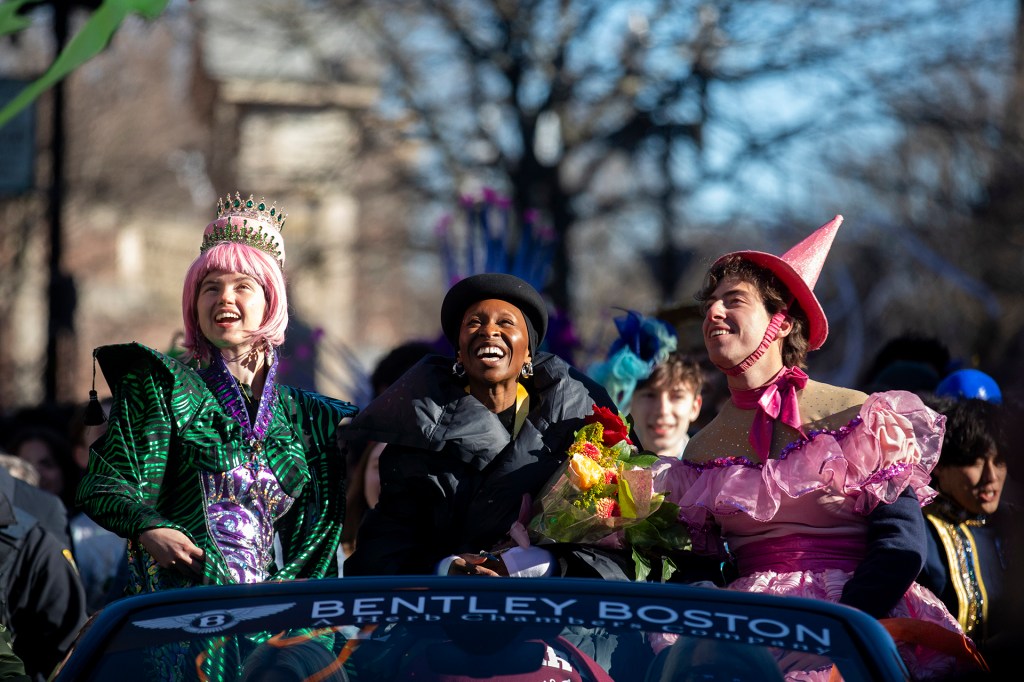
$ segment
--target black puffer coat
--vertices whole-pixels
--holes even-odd
[[[552,354],[540,352],[534,358],[534,376],[523,383],[531,394],[528,418],[514,441],[497,416],[466,392],[464,383],[451,376],[452,359],[439,356],[427,357],[409,371],[338,433],[340,440],[358,443],[371,440],[389,443],[380,458],[381,491],[379,504],[364,517],[357,537],[355,553],[344,562],[345,575],[403,574],[432,574],[441,558],[454,554],[488,550],[504,540],[513,522],[518,518],[524,493],[535,497],[559,467],[574,436],[596,404],[614,409],[614,403],[602,387]],[[561,574],[630,579],[632,562],[589,547],[570,545],[545,545],[557,557]]]

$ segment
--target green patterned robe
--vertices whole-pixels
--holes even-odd
[[[198,373],[183,363],[138,343],[98,347],[96,357],[114,396],[107,433],[91,447],[89,470],[79,485],[76,502],[98,523],[128,540],[132,593],[196,584],[179,573],[160,568],[137,540],[141,531],[156,527],[174,528],[186,534],[206,554],[204,584],[234,583],[226,562],[209,534],[201,477],[202,472],[225,472],[245,463],[249,456],[240,425],[228,415]],[[344,518],[345,461],[337,446],[335,434],[340,421],[357,413],[353,404],[279,384],[279,398],[263,443],[268,463],[286,494],[296,499],[290,510],[274,524],[283,548],[283,568],[269,567],[273,581],[336,575],[336,553]]]

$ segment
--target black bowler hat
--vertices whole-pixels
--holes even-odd
[[[458,282],[450,288],[443,301],[441,309],[441,323],[444,334],[454,348],[458,348],[459,334],[464,314],[471,304],[484,300],[493,299],[505,301],[514,305],[521,311],[526,321],[531,354],[535,352],[545,336],[548,322],[547,306],[539,293],[527,282],[512,275],[501,273],[485,273],[471,276]]]

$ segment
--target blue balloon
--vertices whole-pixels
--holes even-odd
[[[950,374],[940,382],[935,391],[938,396],[960,399],[980,399],[996,404],[1001,404],[1002,398],[1000,388],[993,378],[987,374],[975,369],[961,369]]]

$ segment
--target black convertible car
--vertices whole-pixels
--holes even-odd
[[[774,597],[692,586],[571,579],[404,577],[351,578],[184,589],[126,598],[112,604],[92,619],[54,679],[60,682],[98,680],[244,680],[252,682],[295,680],[413,680],[454,682],[480,680],[556,682],[625,681],[758,681],[801,679],[808,673],[849,682],[884,682],[909,679],[892,640],[879,623],[859,611],[818,601]]]

